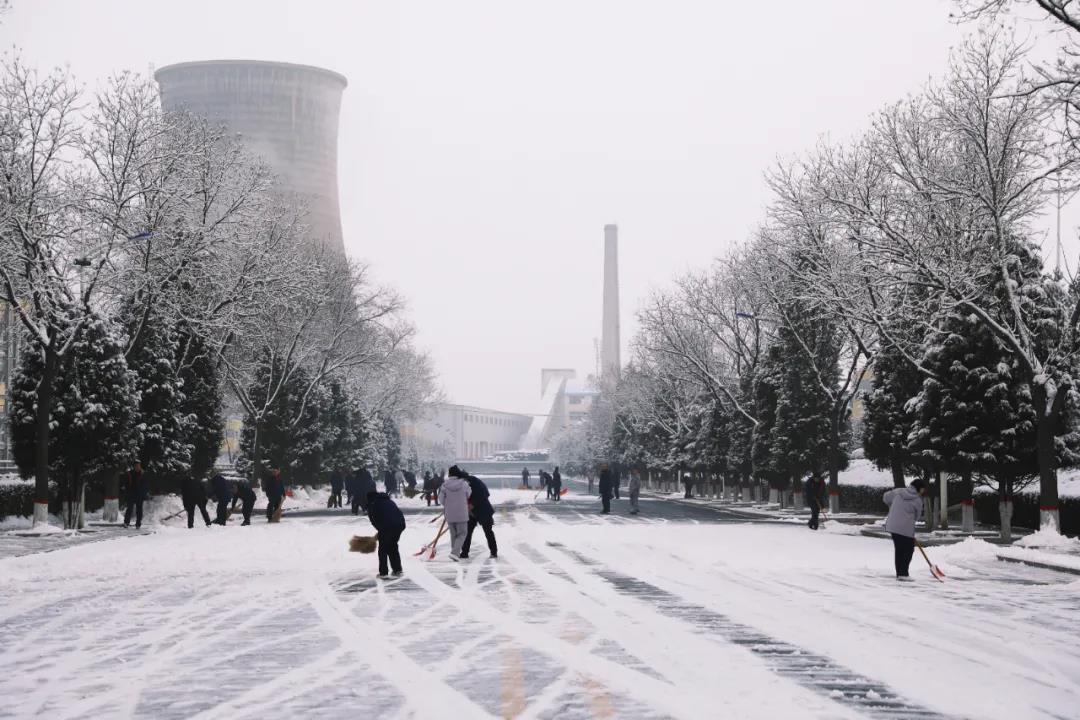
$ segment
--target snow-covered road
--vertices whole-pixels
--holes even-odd
[[[597,516],[595,499],[569,496],[559,505],[532,505],[532,493],[497,491],[500,557],[490,560],[481,540],[468,563],[452,564],[444,551],[431,563],[411,556],[435,532],[426,509],[413,500],[405,535],[406,577],[376,581],[374,557],[345,552],[351,534],[371,534],[366,520],[328,511],[293,514],[274,526],[174,529],[0,561],[0,717],[310,718],[367,717],[678,718],[1068,718],[1080,707],[1080,584],[1073,576],[997,562],[980,542],[933,551],[949,577],[944,585],[921,573],[915,583],[899,586],[891,576],[891,545],[880,540],[782,525],[738,522],[715,510],[647,500],[639,517],[627,517],[623,500],[612,516]]]

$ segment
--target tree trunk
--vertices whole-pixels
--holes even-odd
[[[104,503],[102,521],[108,523],[117,523],[119,520],[119,473],[111,469],[107,471],[104,486]]]
[[[1040,477],[1040,529],[1048,529],[1053,532],[1060,532],[1059,503],[1055,445],[1054,440],[1058,414],[1057,407],[1058,403],[1055,399],[1054,408],[1047,413],[1041,413],[1037,428],[1037,454]]]
[[[1004,473],[998,477],[999,493],[1000,539],[1005,542],[1011,542],[1011,520],[1013,512],[1012,493],[1012,486],[1011,477]]]
[[[260,438],[261,420],[256,420],[254,430],[254,435],[252,457],[252,470],[253,476],[251,480],[252,487],[261,487],[262,468],[261,467],[262,462],[261,457],[261,445]]]
[[[948,514],[948,493],[947,476],[943,477],[940,469],[937,473],[940,494],[939,498],[940,504],[940,509],[939,524],[942,529],[948,529],[949,525]]]
[[[840,415],[843,409],[838,407],[833,414],[830,430],[828,455],[829,473],[829,487],[828,485],[830,513],[840,513],[840,505],[839,475],[840,453]]]
[[[902,454],[898,449],[894,448],[891,454],[891,462],[890,462],[892,477],[894,484],[894,488],[902,488],[906,485],[905,481]]]
[[[975,515],[974,510],[973,491],[972,474],[970,470],[966,470],[961,473],[961,507],[962,511],[961,530],[965,533],[970,533],[974,532]]]
[[[796,512],[801,512],[804,508],[802,484],[799,477],[793,475],[791,482],[793,495],[793,500],[792,504],[793,508]]]
[[[48,523],[49,486],[49,454],[51,405],[53,398],[54,385],[59,369],[59,358],[51,345],[44,349],[45,361],[42,376],[37,389],[37,399],[35,421],[35,487],[33,525]]]

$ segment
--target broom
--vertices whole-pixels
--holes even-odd
[[[349,542],[349,550],[353,552],[359,552],[365,554],[369,554],[375,552],[377,545],[377,535],[373,536],[358,536],[354,535]]]

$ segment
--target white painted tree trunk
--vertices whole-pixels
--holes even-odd
[[[33,521],[33,526],[43,525],[48,523],[48,502],[34,502]]]
[[[730,502],[735,500],[735,486],[730,485],[725,488],[725,496],[726,500]]]
[[[779,492],[776,488],[770,487],[769,491],[768,502],[771,504],[780,504]]]
[[[105,498],[102,517],[103,522],[110,523],[115,523],[119,522],[119,498]]]
[[[804,510],[803,493],[800,491],[795,491],[793,494],[793,506],[795,511],[800,512]]]
[[[1007,542],[1011,541],[1011,520],[1013,512],[1013,506],[1011,500],[999,501],[1000,529],[1000,539]]]
[[[1060,534],[1060,516],[1058,508],[1040,508],[1040,530],[1046,530]]]
[[[961,528],[963,532],[968,533],[974,532],[975,522],[974,502],[971,500],[964,500],[961,507],[962,517],[962,524]]]
[[[940,510],[939,521],[941,529],[946,529],[949,527],[948,512],[948,482],[943,478],[939,481],[940,491]]]
[[[838,492],[829,491],[829,513],[834,514],[840,512],[840,497]]]

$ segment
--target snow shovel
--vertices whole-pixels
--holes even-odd
[[[927,563],[933,576],[941,582],[944,582],[945,575],[938,566],[930,561],[921,543],[915,538],[915,542]]]
[[[433,558],[434,554],[434,548],[444,532],[446,527],[446,522],[444,517],[437,534],[434,540],[429,543],[424,545],[414,556],[419,556],[431,549]]]

